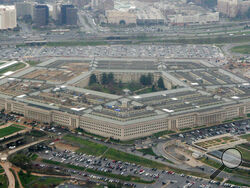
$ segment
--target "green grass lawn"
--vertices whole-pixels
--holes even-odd
[[[235,147],[240,150],[242,154],[243,159],[249,161],[250,161],[250,151],[243,147],[239,146]]]
[[[232,52],[237,53],[246,54],[250,54],[250,45],[243,45],[239,46],[236,46],[231,49]]]
[[[24,173],[19,172],[19,177],[21,181],[24,188],[34,187],[38,188],[49,187],[55,187],[65,180],[61,178],[49,177],[40,177],[32,175],[28,175]]]
[[[148,148],[144,149],[140,149],[136,150],[139,151],[143,153],[145,155],[149,154],[147,155],[158,156],[153,152],[152,148]]]
[[[241,138],[246,139],[247,139],[248,142],[250,142],[250,134],[246,134],[246,135],[241,136]]]
[[[20,127],[18,127],[14,125],[10,125],[10,126],[0,129],[0,138],[10,135],[14,133],[22,130],[22,128]]]
[[[38,61],[30,61],[32,60],[25,62],[28,63],[30,66],[34,66],[42,62]]]
[[[48,41],[47,46],[93,46],[101,45],[105,45],[109,44],[105,41],[70,41],[68,42],[49,42]]]
[[[8,186],[8,180],[6,175],[0,175],[0,188],[7,188]]]
[[[69,135],[67,135],[63,137],[63,139],[69,142],[73,143],[77,145],[79,145],[80,148],[76,151],[78,152],[85,153],[91,155],[99,156],[103,154],[107,149],[108,147],[101,144],[95,143],[78,137]]]
[[[28,133],[28,135],[36,137],[42,137],[47,135],[45,132],[37,130],[30,130],[32,131]]]
[[[246,184],[234,181],[228,180],[224,183],[228,183],[233,185],[244,186],[249,187],[250,185],[248,184]]]
[[[25,64],[23,63],[19,63],[15,64],[0,70],[0,74],[3,74],[9,71],[16,71],[25,67]]]
[[[155,168],[164,169],[166,168],[166,166],[160,163],[141,157],[121,151],[111,148],[105,153],[104,157],[108,158],[113,160],[122,161],[133,163],[147,167],[151,168]]]
[[[0,166],[0,173],[3,173],[4,171],[5,170],[1,167],[3,166]]]
[[[250,175],[250,171],[245,170],[241,169],[232,169],[226,168],[222,171],[226,171],[225,172],[234,174],[246,179],[248,179]],[[202,162],[206,164],[215,168],[219,168],[222,164],[211,159],[207,159],[204,157],[200,159]]]

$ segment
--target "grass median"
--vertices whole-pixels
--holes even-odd
[[[234,169],[224,168],[224,170],[222,171],[229,173],[240,176],[241,178],[248,179],[250,175],[250,171],[248,170],[239,169],[238,167],[238,169]],[[220,168],[222,164],[218,162],[208,158],[204,157],[200,159],[200,161],[212,167],[216,168]]]
[[[250,45],[243,45],[239,46],[236,46],[231,49],[231,51],[235,53],[246,54],[250,54]]]
[[[13,169],[9,168],[11,169],[9,169],[13,175],[15,179],[15,188],[19,188],[20,187],[19,184],[17,177]]]
[[[9,71],[16,71],[25,67],[26,65],[23,63],[19,63],[12,65],[8,67],[4,68],[0,70],[0,74],[3,74]]]

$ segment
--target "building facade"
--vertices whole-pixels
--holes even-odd
[[[161,131],[170,130],[176,130],[185,128],[189,128],[197,126],[219,124],[226,120],[230,120],[234,118],[246,116],[250,111],[250,103],[230,105],[231,106],[224,106],[217,108],[209,109],[205,111],[198,111],[179,115],[165,116],[164,115],[153,118],[149,118],[133,121],[128,121],[122,124],[117,121],[106,118],[100,118],[96,116],[88,114],[78,115],[65,112],[59,110],[51,109],[40,106],[31,105],[16,101],[4,98],[0,98],[0,108],[4,109],[9,112],[14,112],[19,114],[23,114],[28,119],[46,123],[53,123],[67,127],[70,129],[81,128],[88,132],[106,137],[111,137],[115,139],[124,140],[135,139],[135,138],[148,136]]]
[[[11,29],[15,28],[17,25],[16,9],[15,6],[8,6],[0,5],[0,30]]]
[[[48,25],[49,21],[49,9],[47,5],[35,5],[34,10],[33,21],[35,25],[35,26],[39,27]]]
[[[61,24],[66,25],[77,25],[77,9],[72,5],[61,5]]]
[[[250,0],[218,0],[217,10],[224,15],[228,16],[229,17],[235,17],[239,14],[243,14],[248,11],[248,10],[250,7]]]
[[[32,16],[33,14],[33,8],[34,4],[30,2],[17,2],[15,5],[16,9],[17,17]]]

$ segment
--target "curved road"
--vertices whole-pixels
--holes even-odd
[[[9,169],[11,166],[12,165],[8,162],[3,162],[5,163],[0,163],[0,164],[3,168],[5,171],[6,175],[8,178],[9,185],[8,188],[15,188],[15,180],[14,176],[10,170]]]

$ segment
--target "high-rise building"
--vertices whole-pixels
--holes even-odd
[[[53,5],[52,18],[52,19],[57,21],[58,20],[60,19],[60,5],[61,4],[57,3]]]
[[[67,8],[66,11],[66,25],[77,25],[77,9],[75,8]]]
[[[77,25],[77,9],[73,7],[75,6],[72,5],[62,5],[61,8],[61,24],[66,25]]]
[[[230,17],[235,17],[237,15],[238,11],[238,5],[239,1],[237,0],[218,0],[218,3],[217,8],[219,12]]]
[[[33,8],[34,4],[30,2],[18,2],[14,5],[16,6],[16,11],[17,17],[32,16],[33,14]]]
[[[33,14],[33,21],[35,25],[36,26],[38,27],[48,25],[49,19],[49,9],[47,5],[35,5],[33,12],[34,16]]]
[[[243,14],[247,12],[250,7],[250,0],[218,0],[217,10],[221,13],[229,17],[235,17],[239,14]]]
[[[16,10],[15,6],[8,6],[0,5],[0,30],[7,29],[12,29],[16,27],[17,25],[17,23],[16,18],[17,20],[16,14]]]

